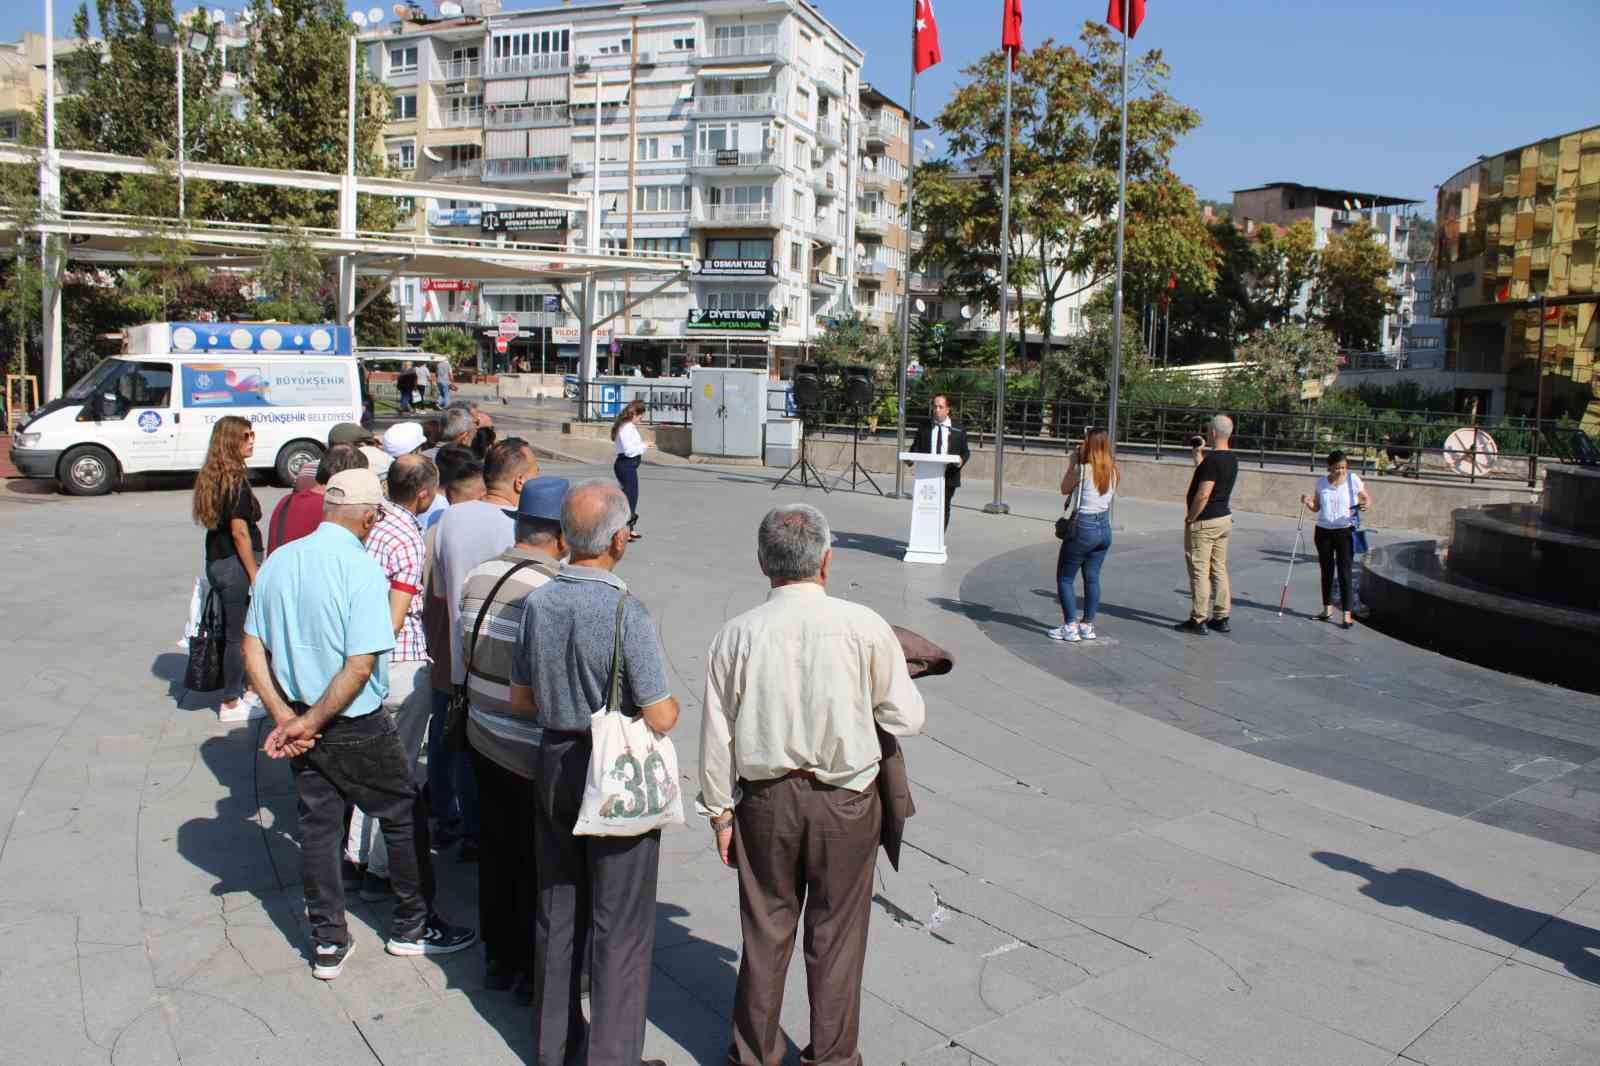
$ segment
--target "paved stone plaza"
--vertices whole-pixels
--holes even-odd
[[[1196,639],[1169,630],[1186,608],[1177,504],[1121,504],[1096,645],[1054,645],[1052,495],[1015,491],[1010,519],[981,514],[989,487],[970,483],[958,497],[949,566],[911,568],[897,561],[905,505],[862,494],[803,494],[825,510],[837,534],[831,592],[859,600],[953,649],[956,671],[924,682],[930,728],[906,747],[918,805],[899,874],[881,860],[866,979],[863,1056],[868,1064],[1389,1066],[1591,1066],[1600,1050],[1600,700],[1448,661],[1361,626],[1349,632],[1308,619],[1318,605],[1315,562],[1297,567],[1288,618],[1275,614],[1294,524],[1243,515],[1233,549],[1235,633]],[[0,709],[0,1062],[24,1064],[491,1063],[528,1061],[527,1011],[482,988],[482,953],[408,961],[383,954],[381,907],[352,903],[356,953],[337,982],[309,977],[288,767],[258,755],[260,725],[227,727],[178,685],[184,660],[176,645],[202,548],[182,483],[83,501],[0,489],[0,535],[8,547]],[[754,561],[755,524],[771,502],[801,497],[756,469],[645,465],[641,530],[621,573],[656,616],[685,713],[675,735],[685,775],[693,779],[705,648],[718,626],[765,595]],[[738,949],[737,890],[699,822],[664,839],[647,1052],[673,1063],[723,1062]],[[446,857],[439,867],[445,914],[473,923],[473,871]],[[806,1044],[805,988],[798,957],[790,976],[785,1028],[795,1048]],[[606,477],[607,467],[546,463],[547,473]]]

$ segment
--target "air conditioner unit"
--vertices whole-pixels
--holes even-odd
[[[651,319],[642,319],[638,327],[638,333],[642,335],[654,335],[657,331],[657,325],[655,321]]]
[[[637,53],[636,60],[637,65],[641,67],[653,67],[655,63],[654,53],[650,51],[646,51]]]
[[[587,57],[580,57],[574,61],[574,70],[579,73],[588,72],[590,69],[590,59]]]

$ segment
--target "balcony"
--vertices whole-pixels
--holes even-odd
[[[833,67],[819,67],[814,72],[814,79],[820,94],[837,98],[844,98],[844,84],[842,72],[838,66]]]
[[[834,174],[830,172],[812,171],[808,177],[808,184],[815,196],[820,200],[825,200],[835,198],[839,192]]]
[[[778,35],[725,38],[713,38],[706,42],[706,50],[690,59],[700,64],[711,64],[731,61],[768,59],[788,63],[789,56]]]
[[[903,179],[891,176],[883,170],[872,168],[863,168],[862,175],[862,187],[867,190],[878,191],[886,191],[895,183]]]
[[[483,173],[483,163],[481,159],[465,162],[436,166],[427,176],[428,180],[451,180],[476,179]]]
[[[776,114],[778,107],[778,96],[774,93],[753,93],[749,94],[723,94],[699,96],[692,101],[692,113],[699,117],[753,114]]]
[[[893,310],[869,304],[857,304],[854,309],[857,316],[867,325],[885,329],[895,326],[898,320],[897,310]]]
[[[887,145],[891,135],[889,125],[880,119],[866,122],[862,127],[862,135],[863,143],[869,147],[877,146],[882,147]]]
[[[915,291],[936,293],[942,291],[945,279],[944,273],[940,272],[925,273],[921,272],[914,272],[909,275],[909,286],[911,290]]]
[[[827,295],[835,292],[842,288],[844,280],[841,276],[820,270],[812,270],[810,278],[810,288],[812,292],[821,295]]]
[[[483,166],[483,181],[547,180],[568,178],[570,172],[568,156],[552,156],[550,157],[487,159]]]
[[[509,76],[564,72],[571,68],[571,54],[567,52],[556,53],[552,52],[494,58],[488,61],[486,76]]]
[[[837,121],[829,118],[819,118],[815,127],[818,140],[823,145],[835,148],[843,148],[843,143],[840,125]]]
[[[891,230],[899,224],[899,220],[893,217],[887,212],[871,212],[863,211],[856,215],[855,226],[857,233],[879,236],[887,235]]]
[[[567,316],[559,312],[547,312],[509,311],[497,309],[490,306],[487,310],[488,324],[498,323],[501,318],[508,315],[514,318],[520,328],[555,328],[565,325]]]
[[[440,128],[450,129],[469,128],[480,128],[484,118],[484,110],[480,108],[463,108],[446,111],[442,114],[439,124]]]
[[[689,170],[718,175],[748,175],[765,174],[774,175],[783,173],[783,163],[781,153],[773,150],[747,152],[734,149],[697,152],[690,161]]]
[[[842,239],[836,223],[831,220],[819,220],[814,221],[809,229],[810,235],[814,240],[836,246],[840,244]]]
[[[443,61],[437,64],[436,71],[430,80],[437,81],[458,81],[482,77],[482,60],[475,58],[466,59]]]
[[[879,261],[866,259],[857,257],[855,271],[858,279],[869,283],[881,281],[885,278],[889,269],[887,264]]]
[[[568,104],[542,104],[538,105],[492,105],[485,110],[486,127],[492,129],[507,129],[564,126],[570,124],[570,110]]]
[[[691,217],[690,226],[704,228],[708,227],[776,229],[778,224],[774,210],[770,204],[702,204],[695,209]]]

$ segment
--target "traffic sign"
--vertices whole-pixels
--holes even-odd
[[[516,317],[510,314],[505,314],[500,319],[498,325],[498,336],[506,340],[518,336],[519,326]]]
[[[497,338],[495,344],[497,353],[504,354],[508,351],[509,345],[509,339],[503,336]]]

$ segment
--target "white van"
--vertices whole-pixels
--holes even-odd
[[[203,465],[214,424],[224,415],[243,416],[255,426],[256,441],[250,467],[274,469],[280,481],[291,485],[303,465],[320,461],[329,430],[335,424],[362,420],[362,387],[349,328],[331,325],[179,323],[153,323],[129,329],[122,354],[104,360],[56,400],[39,409],[15,435],[11,455],[13,463],[25,477],[57,478],[65,492],[75,495],[100,495],[114,488],[123,474],[196,471]]]

